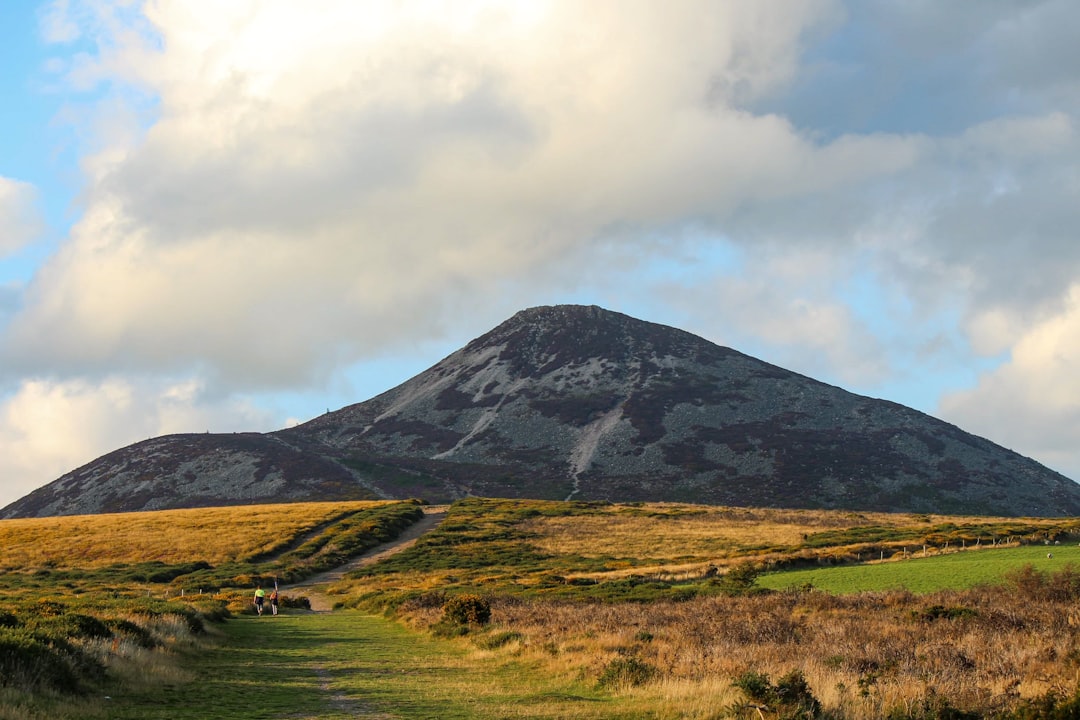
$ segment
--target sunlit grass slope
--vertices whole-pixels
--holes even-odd
[[[114,564],[159,561],[169,564],[201,560],[213,564],[237,561],[259,553],[270,553],[295,541],[297,537],[363,509],[389,504],[385,502],[324,502],[187,509],[129,513],[4,520],[0,521],[0,569],[71,568],[90,569]]]
[[[442,526],[419,541],[412,549],[363,572],[338,588],[341,594],[370,598],[384,593],[481,588],[491,592],[538,596],[624,600],[679,599],[691,594],[709,594],[726,590],[717,584],[729,569],[750,562],[758,571],[860,564],[872,559],[899,566],[916,551],[930,555],[968,555],[973,548],[1002,548],[1023,544],[1037,547],[1080,533],[1077,519],[999,518],[720,507],[673,504],[622,504],[469,498],[454,504]],[[889,588],[903,583],[884,581]]]

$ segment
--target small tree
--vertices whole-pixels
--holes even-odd
[[[759,567],[749,562],[743,562],[730,569],[727,573],[717,578],[711,579],[710,583],[719,586],[726,595],[743,595],[752,592],[757,579],[761,572]]]

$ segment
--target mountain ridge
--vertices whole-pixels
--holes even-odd
[[[273,433],[160,438],[120,449],[66,475],[0,511],[0,516],[139,509],[217,496],[232,503],[309,499],[362,499],[366,497],[424,497],[439,503],[468,495],[626,501],[666,500],[718,504],[1009,515],[1064,515],[1080,513],[1080,485],[1020,455],[931,416],[893,402],[864,397],[765,362],[683,331],[596,307],[564,305],[524,309],[409,380],[370,399]]]

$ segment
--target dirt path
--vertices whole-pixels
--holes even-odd
[[[282,594],[301,595],[308,597],[313,611],[327,612],[333,609],[334,599],[326,593],[325,588],[329,585],[340,580],[350,571],[375,563],[410,547],[424,534],[438,526],[446,516],[447,506],[426,506],[424,510],[425,516],[407,529],[396,539],[373,548],[366,553],[339,567],[320,573],[295,584],[281,587]]]

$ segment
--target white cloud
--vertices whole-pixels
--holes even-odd
[[[34,187],[27,183],[0,176],[0,259],[20,249],[32,241],[41,229],[41,222],[35,207],[37,193]]]
[[[223,397],[249,390],[308,387],[359,361],[396,351],[459,325],[481,332],[522,306],[604,289],[640,305],[666,302],[714,340],[736,338],[770,348],[769,358],[807,372],[872,386],[921,353],[994,355],[1028,342],[1030,329],[1072,318],[1069,293],[1080,277],[1079,139],[1080,81],[1064,70],[1077,51],[1068,41],[1079,6],[1071,2],[995,3],[977,17],[940,3],[740,2],[352,2],[348,1],[227,3],[166,0],[142,4],[59,1],[44,15],[43,29],[51,40],[90,39],[98,53],[65,61],[69,90],[95,89],[85,128],[83,213],[67,240],[14,302],[0,341],[0,377],[10,385],[43,374],[92,387],[123,375],[197,378]],[[716,242],[738,248],[746,262],[672,286],[638,282],[638,272],[676,246],[691,256]],[[847,293],[852,277],[880,283],[878,299],[902,310],[863,312]],[[1014,388],[1037,364],[1014,364],[1002,374]],[[18,248],[29,235],[0,236],[0,253]],[[28,208],[27,188],[18,185],[14,208]],[[942,317],[961,323],[943,340]]]
[[[947,395],[941,402],[941,415],[963,427],[1031,456],[1074,478],[1080,478],[1080,457],[1077,453],[1077,439],[1080,435],[1080,288],[1080,282],[1072,287],[1063,311],[1027,328],[1013,347],[1010,361],[981,378],[977,387]]]
[[[113,376],[98,383],[79,381],[24,380],[11,395],[0,400],[0,506],[4,506],[47,482],[112,450],[149,437],[177,432],[273,430],[270,418],[241,399],[212,400],[205,398],[200,381],[188,380],[169,384],[151,380],[136,381]]]
[[[632,229],[619,241],[630,244],[694,215],[718,223],[742,205],[849,185],[911,161],[905,142],[890,138],[845,138],[822,148],[804,138],[783,117],[751,115],[730,106],[730,97],[770,91],[792,74],[802,35],[833,14],[830,4],[685,3],[674,6],[560,3],[539,6],[322,3],[317,12],[288,3],[266,3],[255,13],[187,2],[160,2],[146,7],[162,42],[118,31],[95,68],[157,96],[160,116],[141,137],[114,139],[86,163],[90,178],[85,215],[27,293],[26,310],[12,320],[5,354],[7,367],[106,373],[118,367],[176,369],[197,364],[236,386],[269,387],[303,383],[343,361],[369,356],[442,324],[439,308],[492,306],[486,297],[511,278],[528,285],[596,259],[616,226]]]

